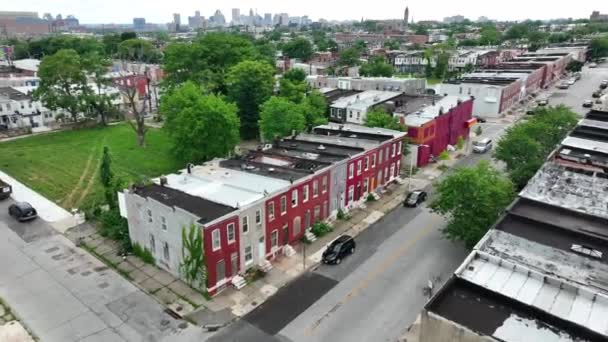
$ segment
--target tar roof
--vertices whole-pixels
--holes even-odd
[[[608,219],[608,179],[580,173],[560,165],[554,163],[548,162],[539,170],[520,194],[520,196],[540,202],[590,215]]]
[[[361,147],[348,146],[344,146],[337,144],[322,143],[314,139],[309,139],[304,135],[302,139],[298,138],[292,139],[284,139],[278,142],[277,147],[279,148],[284,147],[288,147],[311,153],[321,152],[330,155],[348,157],[356,155],[364,151],[365,149]]]
[[[430,121],[431,121],[441,114],[439,112],[446,113],[453,108],[457,106],[462,99],[457,96],[445,96],[438,101],[434,104],[428,105],[420,109],[416,112],[408,115],[405,118],[405,122],[406,126],[419,127]]]
[[[156,184],[151,184],[141,187],[136,187],[135,193],[143,197],[151,198],[170,207],[180,208],[200,218],[199,223],[204,224],[208,223],[229,213],[235,210],[234,208],[207,200],[196,196],[190,195],[184,192],[167,187],[163,187]]]
[[[605,339],[598,334],[559,318],[546,314],[539,310],[463,279],[454,276],[426,306],[427,310],[478,333],[506,342],[520,342],[524,336],[526,341],[560,342],[573,341],[604,341]]]
[[[405,137],[407,133],[384,128],[370,127],[352,124],[343,124],[329,123],[327,124],[318,126],[314,128],[315,133],[327,135],[328,133],[332,135],[340,135],[356,133],[364,139],[377,140],[383,141],[395,138]]]
[[[240,170],[248,173],[291,182],[307,176],[314,173],[314,171],[306,171],[273,165],[245,159],[228,159],[220,162],[220,165],[224,168],[235,170]]]
[[[297,140],[317,143],[321,144],[325,144],[336,145],[346,147],[354,147],[358,149],[363,149],[367,150],[375,148],[379,146],[379,141],[373,140],[364,139],[356,133],[350,133],[348,134],[343,134],[347,136],[332,135],[310,134],[300,134],[297,136]]]

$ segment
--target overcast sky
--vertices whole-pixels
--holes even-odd
[[[240,8],[242,13],[248,13],[251,6],[261,14],[285,12],[292,16],[308,15],[311,19],[316,20],[320,18],[341,20],[348,19],[381,19],[402,17],[406,2],[401,0],[290,0],[286,1],[268,0],[180,0],[170,1],[138,0],[7,0],[0,6],[0,10],[17,11],[37,11],[41,17],[43,13],[49,12],[54,15],[60,12],[63,16],[72,14],[79,18],[81,23],[131,23],[133,17],[145,17],[148,22],[165,23],[172,21],[172,13],[181,13],[183,23],[187,23],[187,16],[193,16],[195,10],[201,11],[201,16],[210,17],[218,8],[230,20],[231,8]],[[507,0],[499,1],[477,0],[410,0],[407,4],[415,21],[430,19],[441,19],[447,16],[460,14],[470,19],[476,19],[480,16],[486,16],[492,19],[507,20],[566,18],[588,18],[593,10],[599,10],[604,13],[608,13],[608,0],[579,0],[575,1],[555,0]]]

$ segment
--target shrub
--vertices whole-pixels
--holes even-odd
[[[371,192],[370,195],[369,193],[366,199],[366,202],[371,202],[376,201],[376,199],[373,195]]]
[[[347,214],[341,209],[339,209],[337,213],[337,219],[340,220],[346,220],[350,219],[350,216]]]
[[[449,153],[446,151],[444,151],[440,153],[439,158],[441,160],[445,161],[450,159]]]
[[[312,226],[311,231],[315,236],[320,237],[332,231],[333,231],[333,229],[329,224],[322,222],[317,222]]]
[[[152,254],[147,248],[141,246],[137,243],[133,243],[135,244],[132,244],[133,253],[143,261],[148,264],[154,264],[155,262],[154,256]]]
[[[99,231],[100,235],[116,241],[120,242],[123,254],[131,250],[131,244],[127,220],[121,216],[118,208],[114,208],[107,211],[98,212],[100,227]]]
[[[459,136],[457,140],[456,148],[459,150],[462,150],[464,146],[464,140],[462,136]]]
[[[310,245],[312,242],[308,239],[306,235],[303,235],[300,239],[301,242],[307,245]]]
[[[475,129],[475,133],[478,137],[479,136],[481,135],[483,131],[481,127],[482,126],[477,126],[477,128]]]
[[[438,166],[438,169],[443,172],[447,171],[450,168],[447,165],[443,164],[442,164]]]

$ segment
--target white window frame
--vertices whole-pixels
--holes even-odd
[[[212,250],[215,251],[220,250],[221,248],[221,233],[219,228],[218,228],[212,231]],[[217,240],[217,245],[216,243]]]
[[[278,230],[276,229],[271,232],[271,249],[279,247],[278,246]]]
[[[374,153],[372,154],[371,167],[374,168],[376,167],[376,153]]]
[[[242,230],[243,234],[247,234],[249,231],[249,221],[248,216],[243,216],[241,220],[242,226]]]
[[[249,266],[252,262],[253,264],[253,251],[252,246],[246,246],[244,249],[245,264]],[[249,248],[249,252],[248,250]]]
[[[261,225],[262,221],[261,215],[261,210],[256,210],[256,214],[255,218],[256,222],[257,225]]]
[[[369,169],[369,156],[366,156],[364,159],[364,171],[368,171]]]
[[[303,198],[302,202],[305,203],[309,200],[309,186],[308,184],[303,186]]]
[[[291,204],[292,208],[296,208],[298,205],[298,191],[299,190],[295,189],[291,192]]]
[[[397,154],[400,155],[402,151],[402,141],[399,141],[398,143]]]
[[[365,194],[369,192],[369,178],[365,178],[363,184],[363,193]]]
[[[322,181],[322,193],[326,193],[327,191],[327,176],[323,176]]]
[[[348,175],[348,179],[352,179],[354,176],[354,163],[351,163],[349,166]]]
[[[318,197],[319,193],[318,180],[314,180],[313,183],[313,198],[314,198]]]
[[[233,223],[229,223],[227,226],[227,233],[228,243],[231,244],[235,242],[236,240],[235,224]],[[230,237],[231,233],[232,231],[232,238]]]
[[[273,201],[268,204],[269,221],[270,221],[274,220],[275,216],[275,205],[274,201]]]
[[[391,146],[391,157],[395,157],[396,153],[396,145],[394,142]]]
[[[281,215],[285,215],[287,211],[287,202],[286,195],[282,196],[281,195],[280,202],[280,207]]]
[[[149,239],[150,249],[152,254],[155,255],[156,250],[155,237],[151,232],[149,235]]]
[[[357,161],[357,175],[361,175],[362,169],[362,161],[361,159]]]
[[[163,231],[167,231],[168,230],[167,225],[166,217],[162,216],[161,217],[161,228]]]
[[[163,242],[163,257],[165,261],[170,261],[170,253],[169,246],[167,242]]]
[[[354,185],[351,185],[348,190],[347,199],[347,204],[351,203],[354,199]]]
[[[378,161],[379,165],[382,164],[383,160],[383,149],[380,149],[379,152],[379,156]]]

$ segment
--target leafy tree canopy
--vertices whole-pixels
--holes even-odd
[[[261,134],[265,140],[271,140],[286,136],[291,135],[292,131],[299,132],[304,131],[306,124],[306,120],[301,106],[292,102],[287,99],[273,96],[262,105],[259,124]]]
[[[364,123],[368,127],[374,127],[391,129],[399,131],[404,131],[405,127],[399,122],[397,118],[392,116],[383,109],[379,108],[375,108],[368,112],[367,112]]]
[[[368,63],[361,66],[359,72],[362,76],[371,77],[392,77],[394,70],[392,66],[387,63],[383,57],[372,57]]]
[[[314,51],[312,45],[308,39],[302,37],[298,37],[284,44],[282,48],[282,52],[286,55],[291,58],[297,58],[305,61],[310,59]]]

